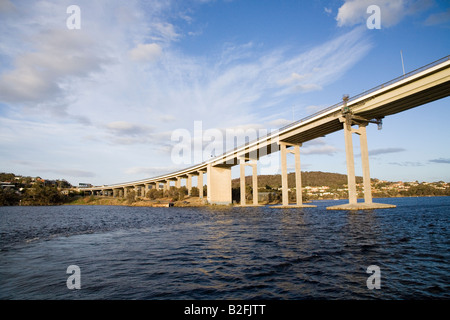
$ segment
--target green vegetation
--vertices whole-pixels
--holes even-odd
[[[46,186],[41,182],[36,182],[32,187],[24,188],[22,192],[19,192],[15,190],[10,188],[0,189],[0,206],[23,205],[30,205],[34,206],[47,205],[57,205],[65,203],[69,201],[70,197],[62,194],[58,188],[54,186]]]
[[[313,171],[309,172],[301,172],[302,184],[304,186],[328,186],[331,188],[337,188],[341,187],[347,183],[347,176],[343,174],[323,172],[317,171]],[[269,187],[268,190],[281,188],[281,175],[258,175],[258,185],[261,186]],[[295,186],[295,173],[288,173],[288,186]],[[239,187],[239,179],[233,179],[232,184],[233,187]],[[246,176],[246,185],[251,184],[252,176]],[[356,177],[356,183],[362,183],[362,177]]]
[[[376,197],[394,197],[401,196],[405,197],[416,196],[450,196],[450,184],[442,181],[430,183],[426,182],[418,183],[420,182],[404,182],[406,183],[398,182],[385,182],[387,181],[379,182],[377,179],[373,185],[374,190],[372,194]]]
[[[129,205],[136,201],[136,192],[133,190],[129,191],[128,190],[126,197],[127,202]]]
[[[188,189],[184,186],[177,188],[173,186],[171,186],[169,190],[165,190],[151,189],[146,193],[146,198],[153,200],[164,198],[170,198],[172,202],[178,201],[182,201],[188,194]],[[191,190],[191,196],[194,197],[198,197],[199,195],[199,189],[196,187],[192,187]],[[206,195],[206,191],[207,187],[205,185],[204,187],[203,194]]]
[[[19,204],[21,199],[21,195],[14,190],[12,189],[6,189],[1,188],[0,191],[0,206],[10,206],[17,205]]]
[[[0,173],[0,180],[1,184],[0,193],[0,206],[27,205],[58,205],[63,204],[73,199],[74,196],[79,195],[73,192],[65,194],[61,193],[63,189],[73,187],[65,180],[45,180],[39,177],[29,177],[17,176],[12,173]]]
[[[177,188],[173,186],[171,186],[169,190],[165,190],[151,189],[147,192],[146,197],[147,198],[151,200],[154,200],[162,198],[171,198],[171,201],[180,201],[184,199],[188,194],[188,191],[186,187]],[[198,195],[198,188],[194,188],[197,189],[197,197]]]
[[[62,204],[67,201],[66,197],[56,188],[58,187],[50,186],[45,186],[42,182],[38,182],[31,187],[26,189],[21,200],[21,205],[51,205]]]

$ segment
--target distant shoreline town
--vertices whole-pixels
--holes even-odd
[[[201,206],[206,204],[203,199],[199,198],[199,189],[194,187],[189,196],[186,187],[177,188],[173,186],[168,190],[150,189],[144,197],[138,197],[134,192],[130,192],[127,198],[117,198],[102,196],[86,196],[82,189],[92,186],[88,183],[81,183],[77,186],[72,185],[64,179],[59,180],[49,180],[38,177],[21,176],[11,173],[0,173],[0,206],[31,205],[59,205],[63,204],[86,205],[100,204],[105,205],[161,206]],[[442,181],[432,182],[423,182],[413,181],[407,182],[372,179],[372,193],[375,198],[423,196],[450,196],[450,183]],[[321,172],[302,172],[303,196],[305,201],[333,199],[347,199],[347,179],[345,174]],[[263,204],[274,204],[281,203],[281,175],[260,175],[258,179],[258,203]],[[233,179],[232,184],[233,203],[238,204],[240,200],[240,190],[239,179]],[[252,200],[251,176],[247,176],[246,181],[246,200]],[[357,190],[359,198],[363,198],[363,186],[361,177],[357,177]],[[295,202],[295,188],[289,188],[289,195],[290,201]],[[295,185],[293,172],[288,177],[289,185]],[[207,189],[205,185],[202,192],[207,195]]]

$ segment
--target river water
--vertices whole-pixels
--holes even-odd
[[[345,203],[345,201],[316,201],[317,208],[291,209],[272,209],[268,207],[244,208],[167,208],[104,206],[0,207],[0,299],[137,299],[168,300],[279,299],[288,300],[313,299],[450,299],[450,223],[450,197],[410,198],[375,199],[375,202],[396,204],[397,208],[366,211],[326,211],[327,206]],[[76,281],[81,284],[81,289],[68,289],[67,281],[72,275],[66,272],[69,265],[78,265],[80,272]],[[371,265],[378,266],[380,289],[368,289],[367,280],[372,274],[366,270]]]

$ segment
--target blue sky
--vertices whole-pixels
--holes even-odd
[[[402,74],[400,50],[403,54],[405,71],[410,71],[450,54],[450,5],[448,1],[426,0],[267,1],[221,0],[161,1],[20,1],[0,0],[0,171],[26,175],[65,179],[74,184],[86,182],[98,185],[131,181],[174,171],[184,166],[174,162],[171,153],[177,142],[170,138],[175,130],[187,130],[193,134],[195,121],[201,121],[203,130],[251,129],[269,130],[278,128],[338,102],[344,94],[355,95]],[[384,119],[383,129],[379,132],[374,124],[368,128],[371,177],[395,181],[450,181],[450,157],[448,121],[450,114],[449,97]],[[302,170],[346,173],[343,131],[304,144],[301,150]],[[381,29],[368,29],[366,8],[374,4],[381,8]],[[67,6],[79,5],[81,29],[67,29]],[[267,165],[267,161],[258,168],[261,174],[277,173],[278,166]],[[359,143],[355,138],[355,155],[359,153]],[[357,174],[361,175],[357,156]],[[234,167],[233,176],[239,176]]]

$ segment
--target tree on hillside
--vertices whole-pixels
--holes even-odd
[[[196,187],[192,187],[191,190],[191,196],[196,197],[200,196],[199,195],[199,189]]]
[[[46,186],[41,182],[37,182],[30,188],[26,189],[22,199],[22,203],[26,205],[48,205],[61,204],[66,201],[67,197],[62,194],[55,186]]]
[[[7,188],[3,189],[4,188],[0,188],[0,206],[12,206],[17,205],[19,204],[21,199],[21,195],[16,192],[15,190]]]
[[[132,191],[128,191],[126,197],[128,205],[129,204],[131,204],[136,201],[136,194],[135,190],[130,190]]]

